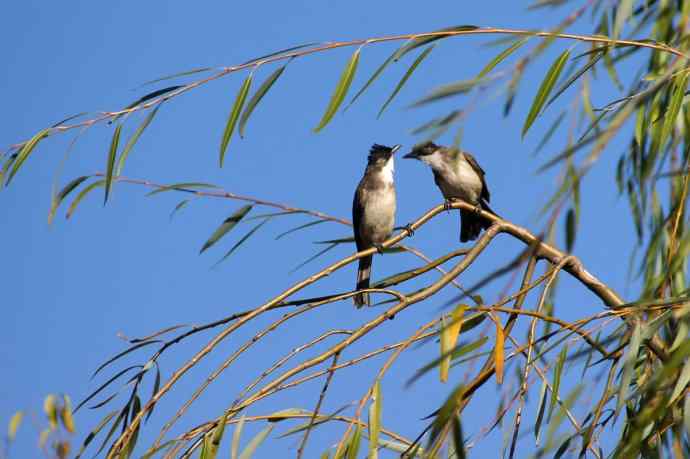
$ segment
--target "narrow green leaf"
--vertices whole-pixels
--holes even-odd
[[[544,136],[534,151],[533,155],[536,155],[540,152],[553,136],[565,118],[566,113],[564,110],[554,122]]]
[[[360,447],[362,430],[362,426],[358,423],[356,428],[352,435],[347,448],[347,459],[357,459],[357,455],[359,451]]]
[[[251,85],[253,75],[251,72],[244,81],[239,90],[230,113],[228,120],[221,139],[219,163],[220,167],[223,167],[225,154],[235,127]]]
[[[107,158],[105,181],[104,206],[106,204],[111,190],[115,161],[117,153],[122,124],[118,124],[113,135],[110,146]]]
[[[180,72],[162,77],[142,83],[139,87],[141,87],[149,85],[163,81],[169,80],[185,76],[187,76],[212,70],[212,67],[204,67]]]
[[[241,65],[244,65],[262,60],[276,56],[296,50],[321,44],[320,42],[311,42],[304,44],[294,46],[267,54],[250,60]]]
[[[207,249],[214,245],[219,239],[225,235],[240,222],[245,215],[252,209],[253,205],[245,205],[239,209],[226,219],[224,221],[214,232],[204,244],[200,250],[201,254]]]
[[[406,54],[415,49],[428,43],[453,36],[451,33],[447,35],[443,35],[423,36],[411,39],[396,52],[394,56],[394,60],[397,61]],[[472,25],[460,25],[458,26],[453,26],[441,29],[433,32],[457,32],[470,31],[479,29],[479,27]]]
[[[17,431],[20,425],[24,415],[22,411],[17,411],[10,420],[8,427],[8,438],[10,442],[13,441],[16,436]]]
[[[562,373],[567,355],[568,347],[566,342],[562,348],[555,366],[551,393],[550,406],[548,416],[549,421],[558,402],[558,398],[560,386],[562,378]]]
[[[239,457],[239,459],[250,459],[258,447],[266,438],[270,433],[274,427],[273,423],[269,425],[256,435],[248,444],[242,452]]]
[[[190,199],[186,199],[181,201],[174,207],[169,216],[169,219],[172,220],[175,215],[187,205],[188,205],[191,200]]]
[[[33,136],[30,140],[25,143],[17,153],[17,155],[13,162],[7,179],[6,186],[8,186],[19,169],[28,158],[37,145],[43,138],[47,137],[50,131],[49,129],[44,129]]]
[[[373,388],[372,397],[372,402],[369,408],[369,418],[368,422],[369,438],[369,459],[378,459],[378,445],[381,426],[382,410],[382,398],[380,385],[380,381],[376,380]]]
[[[490,72],[499,64],[503,61],[528,41],[530,37],[526,37],[514,43],[496,56],[482,69],[475,79],[478,80],[484,77]]]
[[[56,213],[57,209],[62,202],[66,196],[79,186],[84,181],[90,177],[88,176],[82,176],[74,179],[64,186],[60,192],[52,198],[51,208],[49,212],[48,221],[49,226],[52,222]]]
[[[619,37],[625,23],[630,17],[632,13],[633,5],[633,0],[619,0],[616,6],[616,15],[614,21],[612,34],[612,38],[616,39]]]
[[[186,85],[176,85],[157,90],[150,93],[138,99],[134,102],[129,105],[122,110],[128,110],[133,108],[141,104],[157,97],[161,96],[179,89],[184,87]],[[112,118],[108,123],[111,124],[124,115],[123,113]]]
[[[208,183],[198,182],[184,182],[164,186],[156,189],[146,194],[146,198],[160,193],[169,191],[173,190],[180,191],[184,191],[196,189],[209,188],[216,189],[221,188],[216,185]]]
[[[158,364],[155,360],[154,362],[156,370],[156,375],[154,383],[152,390],[151,397],[153,398],[158,391],[160,387],[161,379],[161,374],[160,369]],[[155,406],[155,402],[147,412],[145,420],[147,421],[153,413]]]
[[[229,257],[233,253],[257,231],[266,223],[271,219],[266,218],[252,228],[236,242],[214,266],[215,267]]]
[[[594,58],[589,60],[589,61],[569,78],[559,86],[556,90],[554,94],[549,100],[546,104],[546,107],[550,106],[558,97],[576,81],[585,73],[595,65],[603,57],[604,51],[603,53],[600,49],[598,53]]]
[[[325,127],[331,120],[340,106],[348,91],[354,77],[358,65],[361,48],[358,48],[353,54],[342,72],[340,79],[331,97],[329,104],[318,125],[313,131],[317,133]]]
[[[658,145],[663,148],[672,131],[677,118],[682,106],[682,103],[685,96],[685,91],[687,84],[688,73],[685,71],[674,77],[674,86],[671,95],[670,105],[664,116],[664,122]]]
[[[567,211],[566,217],[566,224],[565,228],[566,240],[566,251],[570,253],[573,249],[576,233],[576,222],[575,213],[572,208]]]
[[[624,359],[624,365],[618,394],[618,398],[616,408],[616,417],[627,400],[627,394],[631,383],[641,342],[641,326],[639,322],[637,322],[634,327]]]
[[[63,403],[59,413],[61,422],[63,426],[68,432],[73,433],[75,432],[75,426],[73,416],[72,405],[70,397],[66,395],[63,395]]]
[[[690,360],[687,360],[684,365],[667,405],[667,406],[671,406],[676,400],[680,396],[681,396],[690,381]]]
[[[489,340],[486,336],[468,344],[460,344],[440,356],[427,364],[415,372],[413,376],[406,382],[406,386],[410,386],[412,384],[428,372],[441,364],[445,358],[450,358],[450,360],[455,360],[471,352],[480,348]],[[463,321],[463,327],[469,320],[467,321]]]
[[[116,176],[120,175],[132,148],[144,131],[148,126],[162,105],[160,104],[153,108],[150,112],[138,127],[132,136],[128,140],[120,155],[114,174]]]
[[[428,55],[431,51],[435,45],[431,45],[418,55],[399,82],[384,104],[381,108],[377,116],[378,119],[399,92],[415,70]]]
[[[231,446],[231,459],[237,459],[239,450],[239,443],[245,420],[244,414],[239,420],[234,430],[233,435]]]
[[[290,273],[297,271],[297,270],[331,250],[338,246],[338,243],[331,243],[331,244],[327,246],[323,249],[318,252],[301,263],[294,268],[290,270]]]
[[[153,344],[160,343],[162,340],[151,340],[149,341],[140,342],[115,355],[115,356],[109,359],[98,367],[94,372],[91,377],[92,380],[96,376],[105,368],[112,363],[134,351],[146,346]]]
[[[428,95],[417,101],[412,104],[411,107],[417,107],[422,105],[449,97],[466,93],[473,89],[481,81],[476,79],[471,79],[443,85],[434,90]]]
[[[240,137],[244,137],[246,123],[258,104],[281,75],[285,69],[287,64],[285,64],[276,70],[264,81],[250,99],[240,118],[239,125],[239,129],[238,129]]]
[[[547,394],[547,386],[546,381],[543,381],[540,392],[538,407],[537,416],[535,421],[534,430],[534,435],[537,442],[539,441],[541,428],[547,403],[546,392]]]
[[[303,229],[323,223],[325,223],[329,221],[327,220],[315,220],[298,226],[290,229],[282,233],[281,233],[275,237],[275,240],[278,240],[290,234],[300,230]]]
[[[364,92],[382,73],[393,61],[397,51],[391,54],[376,70],[369,79],[355,95],[351,100],[347,106],[346,109],[354,103]]]
[[[105,185],[105,180],[98,180],[84,187],[77,195],[70,205],[66,213],[66,218],[69,219],[72,215],[76,209],[77,205],[87,196],[89,192],[98,187],[101,187]]]
[[[570,55],[570,50],[567,50],[561,54],[552,65],[542,82],[533,102],[530,110],[524,124],[522,131],[522,136],[523,138],[541,111],[562,70]]]
[[[107,414],[97,425],[86,437],[78,453],[77,454],[76,459],[79,459],[85,450],[88,446],[98,434],[118,412],[118,409]]]
[[[459,459],[465,459],[466,455],[462,428],[460,420],[458,416],[454,416],[453,419],[452,429],[453,435],[453,444],[455,452],[455,456]]]
[[[217,425],[213,430],[210,436],[210,441],[208,449],[208,459],[215,459],[217,455],[224,432],[226,424],[228,413],[226,412]]]

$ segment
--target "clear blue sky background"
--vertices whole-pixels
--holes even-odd
[[[51,228],[47,224],[51,188],[70,136],[59,136],[43,142],[10,187],[0,193],[3,262],[0,266],[4,329],[0,336],[0,419],[7,420],[17,408],[35,413],[21,430],[11,457],[39,457],[35,444],[45,394],[65,392],[78,401],[100,382],[89,380],[92,370],[126,345],[115,335],[140,336],[175,323],[204,323],[256,305],[321,267],[352,252],[353,246],[342,246],[295,274],[288,271],[319,249],[311,241],[348,236],[346,227],[326,223],[274,242],[274,235],[310,219],[298,216],[271,221],[227,262],[212,270],[212,265],[249,225],[245,226],[199,257],[201,244],[238,203],[219,199],[195,200],[170,223],[167,216],[181,198],[170,193],[146,199],[144,188],[119,184],[105,209],[99,192],[86,199],[69,222],[62,209]],[[290,45],[432,30],[458,24],[535,28],[554,25],[570,11],[525,11],[526,2],[504,1],[464,2],[199,2],[51,2],[27,0],[8,2],[3,9],[0,90],[4,111],[0,140],[4,146],[23,140],[42,128],[76,112],[119,109],[147,91],[132,89],[149,79],[197,67],[231,65]],[[390,67],[358,103],[316,136],[311,131],[320,118],[351,48],[294,60],[250,120],[246,139],[233,138],[223,170],[217,168],[218,142],[242,75],[231,75],[165,104],[134,150],[123,175],[166,183],[205,180],[232,191],[349,218],[352,194],[363,169],[368,148],[374,142],[410,145],[422,139],[409,132],[432,117],[468,103],[463,98],[413,111],[404,107],[439,84],[473,77],[499,50],[478,46],[488,39],[466,38],[440,42],[379,121],[375,114],[413,58]],[[559,43],[525,76],[511,117],[501,117],[503,99],[488,91],[465,124],[463,146],[474,154],[487,172],[495,209],[507,218],[538,232],[544,223],[536,215],[552,192],[557,176],[534,173],[542,160],[563,145],[557,141],[534,159],[534,147],[565,102],[557,103],[522,141],[519,132],[535,90],[552,59],[571,43]],[[616,197],[612,167],[621,147],[614,145],[585,182],[581,230],[575,252],[591,271],[625,293],[628,249],[630,222],[625,201]],[[352,328],[374,317],[380,309],[356,311],[349,303],[338,303],[306,316],[299,324],[266,339],[250,358],[240,359],[200,400],[174,432],[219,414],[246,382],[289,349],[329,328]],[[414,370],[437,354],[436,344],[410,352],[385,378],[384,424],[413,438],[425,424],[419,419],[433,410],[453,386],[439,386],[435,373],[408,390],[401,387]],[[416,162],[397,162],[399,224],[407,223],[441,201],[429,172]],[[58,180],[62,185],[75,176],[103,170],[112,127],[99,124],[81,138]],[[345,356],[349,358],[383,344],[400,341],[437,315],[444,302],[440,299],[414,306]],[[225,343],[169,395],[148,424],[160,425],[196,386],[196,382],[257,329],[255,323]],[[435,257],[458,245],[457,216],[449,213],[416,233],[412,243]],[[347,370],[337,377],[323,407],[328,412],[359,398],[372,379],[372,364],[363,371]],[[513,257],[522,247],[502,237],[460,281],[466,286]],[[475,434],[490,421],[499,400],[493,381],[462,418],[468,435]],[[566,279],[557,312],[572,319],[601,309],[600,303]],[[274,398],[274,408],[313,408],[320,383]],[[396,45],[367,46],[353,88],[357,89]],[[419,265],[410,255],[376,257],[374,278]],[[350,289],[354,282],[354,267],[348,267],[304,294]],[[274,433],[257,457],[293,455],[300,436],[278,439]],[[164,379],[211,334],[177,347],[162,363]],[[313,457],[340,437],[342,426],[315,431],[307,457]],[[106,411],[82,410],[76,419],[82,438]],[[502,440],[500,430],[472,452],[472,457],[490,457]],[[599,106],[616,97],[605,83],[594,99]],[[487,302],[498,297],[500,284],[482,290]],[[590,31],[589,15],[572,30]],[[144,363],[149,351],[144,351],[126,362]],[[256,415],[269,409],[265,403],[249,412]],[[460,381],[466,369],[456,369],[451,376]],[[134,118],[127,124],[128,134],[139,122]],[[525,436],[525,447],[532,448],[531,435]],[[261,69],[258,82],[272,70]],[[450,144],[452,132],[439,140]],[[261,426],[250,426],[247,437]]]

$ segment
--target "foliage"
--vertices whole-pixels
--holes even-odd
[[[221,260],[255,235],[265,222],[299,213],[315,219],[284,234],[325,222],[349,225],[349,221],[315,211],[235,194],[201,182],[163,185],[121,176],[126,159],[164,101],[169,107],[176,97],[233,73],[248,72],[232,104],[220,145],[221,167],[238,122],[241,136],[250,117],[288,65],[314,54],[341,48],[355,49],[342,71],[316,131],[322,131],[333,119],[349,94],[362,55],[371,47],[399,41],[399,47],[379,66],[349,102],[357,101],[392,64],[416,54],[379,112],[380,116],[413,74],[419,78],[432,46],[464,46],[461,40],[446,43],[446,37],[501,35],[504,48],[471,80],[451,82],[418,99],[417,106],[493,88],[505,94],[504,114],[509,115],[522,78],[531,66],[544,72],[541,84],[524,119],[522,135],[528,135],[531,126],[554,117],[541,146],[560,138],[561,151],[546,160],[541,171],[562,167],[561,179],[543,211],[550,218],[541,236],[484,211],[493,224],[470,248],[453,251],[434,261],[402,241],[445,209],[438,205],[385,242],[385,249],[406,251],[425,261],[423,265],[380,281],[369,290],[386,296],[378,315],[354,330],[313,331],[303,345],[285,355],[269,355],[263,372],[212,419],[175,437],[168,436],[172,427],[212,382],[266,335],[327,304],[349,300],[356,292],[332,293],[316,298],[296,298],[297,293],[376,249],[355,253],[302,280],[255,308],[201,326],[174,326],[129,342],[130,346],[101,366],[95,373],[110,369],[136,349],[156,349],[141,364],[119,369],[77,406],[103,407],[118,399],[124,405],[107,413],[85,439],[84,449],[99,435],[101,448],[110,457],[130,457],[148,417],[182,377],[237,330],[276,310],[287,311],[235,349],[162,427],[153,443],[140,447],[145,456],[215,457],[228,426],[234,426],[231,443],[232,457],[249,458],[279,423],[294,423],[283,435],[302,435],[301,454],[312,430],[325,423],[345,426],[340,437],[323,457],[376,457],[384,449],[406,457],[465,457],[476,443],[502,423],[507,430],[509,457],[516,457],[522,430],[532,429],[534,454],[576,455],[594,457],[683,457],[690,454],[690,379],[687,259],[690,243],[686,214],[690,158],[690,108],[687,96],[690,1],[653,0],[609,2],[589,0],[549,31],[485,28],[467,25],[455,26],[432,32],[297,46],[217,71],[198,80],[155,90],[121,110],[96,115],[81,121],[65,120],[10,148],[3,157],[2,180],[9,186],[43,139],[105,123],[115,124],[105,160],[106,172],[75,178],[54,195],[50,221],[74,191],[67,217],[88,193],[103,186],[105,202],[115,186],[124,183],[200,198],[213,196],[244,202],[203,244],[201,252],[217,244],[241,222],[260,219]],[[581,209],[580,184],[618,136],[628,145],[611,174],[621,194],[627,197],[639,247],[631,248],[643,287],[640,297],[625,301],[569,254],[575,244]],[[500,234],[506,234],[525,247],[520,257],[486,276],[480,287],[509,272],[522,277],[522,283],[496,303],[486,305],[474,289],[459,292],[452,310],[419,327],[416,332],[395,343],[376,343],[375,351],[353,356],[350,349],[401,311],[433,298],[442,288],[458,286],[455,281]],[[386,428],[385,373],[412,344],[430,345],[439,339],[439,358],[410,372],[410,386],[424,373],[438,369],[440,381],[447,384],[447,398],[412,440]],[[319,407],[338,371],[383,354],[389,356],[371,377],[371,385],[354,407],[328,414]],[[559,298],[555,284],[565,272],[602,303],[602,312],[570,322],[553,314]],[[315,409],[291,408],[253,416],[246,413],[260,401],[316,378],[325,380]],[[492,423],[469,438],[462,422],[463,410],[492,379],[499,385],[503,400]],[[171,347],[201,333],[215,333],[209,342],[164,380],[160,366]],[[462,126],[464,111],[458,109],[439,115],[415,131],[430,139]],[[591,81],[604,75],[626,95],[595,108],[590,91]],[[592,35],[574,35],[565,31],[587,13],[598,19]],[[404,291],[405,283],[435,269],[442,276],[417,291]],[[282,63],[251,96],[252,78],[257,68]],[[121,149],[119,140],[134,112],[149,112]],[[240,450],[241,429],[248,423],[261,423],[263,429]],[[334,336],[341,340],[298,364],[294,359]],[[564,373],[597,373],[565,392]],[[540,0],[532,8],[563,8],[575,3],[567,0]],[[562,221],[567,251],[555,248],[555,228]],[[527,395],[538,396],[534,419],[526,419]],[[573,94],[569,109],[554,115],[555,101]],[[552,63],[539,61],[546,49],[559,47],[559,57]],[[158,79],[155,83],[212,71],[200,69]],[[454,371],[466,364],[473,376],[461,381]],[[317,256],[350,239],[329,240]],[[531,291],[539,296],[533,308],[524,306]],[[526,337],[515,336],[516,323],[526,324]],[[453,209],[475,210],[467,203],[455,202]],[[634,79],[620,76],[631,68],[639,69]],[[605,451],[601,438],[617,436]],[[253,215],[257,208],[272,208],[272,213]],[[57,428],[54,412],[48,409],[50,425]],[[190,202],[185,198],[173,212]]]

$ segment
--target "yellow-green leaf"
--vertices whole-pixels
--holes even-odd
[[[9,441],[13,441],[16,436],[17,431],[20,425],[23,418],[23,411],[17,411],[12,417],[9,423],[8,428],[8,437]]]
[[[240,119],[238,131],[240,136],[244,138],[245,127],[249,118],[258,104],[277,80],[282,74],[287,65],[283,65],[272,73],[261,85],[257,91],[252,96],[247,104],[247,106],[244,110]]]
[[[47,137],[50,131],[49,129],[44,129],[36,134],[22,146],[12,164],[6,184],[9,185],[9,184],[19,169],[28,158],[37,145],[43,138]]]
[[[51,429],[55,429],[57,426],[57,418],[58,414],[57,409],[57,397],[53,394],[49,394],[44,400],[44,406],[43,404],[44,411],[49,421]]]
[[[685,90],[687,85],[688,71],[684,71],[674,78],[674,84],[669,107],[664,116],[664,122],[659,141],[658,146],[662,148],[669,137],[672,131],[677,118],[682,106],[682,103],[685,96]]]
[[[152,109],[133,134],[128,140],[120,155],[114,174],[116,176],[120,175],[133,146],[138,140],[144,131],[148,126],[162,105],[162,103]]]
[[[372,75],[369,79],[355,95],[351,100],[346,108],[346,109],[356,101],[364,92],[380,75],[383,71],[393,60],[397,52],[397,51],[389,56],[377,69]]]
[[[266,218],[259,223],[253,227],[234,244],[214,266],[218,265],[229,257],[233,253],[257,231],[266,223],[270,220],[270,218]]]
[[[446,38],[455,35],[450,33],[446,35],[428,35],[410,39],[407,43],[400,47],[400,49],[395,53],[394,58],[395,62],[409,52],[419,47],[434,41]],[[433,32],[458,32],[477,30],[479,27],[472,25],[460,25],[458,26],[453,26],[441,29]]]
[[[76,209],[77,205],[86,197],[86,195],[94,189],[105,185],[105,180],[99,180],[94,182],[93,182],[87,186],[82,189],[77,195],[70,205],[66,213],[66,217],[68,220]]]
[[[552,65],[542,82],[533,102],[523,127],[522,132],[522,136],[523,138],[541,111],[562,70],[570,55],[570,50],[567,50],[561,54]]]
[[[107,158],[106,172],[105,179],[105,185],[104,204],[107,202],[112,184],[112,180],[114,169],[115,162],[121,131],[122,126],[120,123],[116,128],[112,138]]]
[[[528,41],[530,37],[526,37],[514,43],[510,46],[504,50],[491,60],[480,72],[475,79],[478,80],[484,77],[490,72],[499,64]]]
[[[505,337],[501,323],[500,319],[496,317],[495,321],[496,325],[496,342],[494,354],[494,358],[496,378],[498,385],[502,384],[503,380],[504,373],[505,345]]]
[[[562,373],[567,355],[568,348],[567,343],[563,345],[560,353],[558,359],[554,368],[554,374],[551,392],[550,406],[548,415],[547,419],[551,420],[550,419],[558,401],[558,397],[560,386],[562,379]]]
[[[435,45],[431,45],[424,50],[413,62],[399,82],[384,104],[381,108],[377,116],[378,119],[399,92],[415,70],[419,65],[428,55],[431,51]]]
[[[381,423],[382,396],[381,395],[380,382],[378,379],[374,385],[372,393],[372,402],[369,408],[369,418],[368,422],[369,438],[369,459],[378,459],[378,446]]]
[[[274,424],[270,424],[261,431],[254,437],[250,441],[239,456],[239,459],[250,459],[253,455],[255,451],[258,447],[266,438],[270,433],[274,427]]]
[[[620,35],[624,24],[628,20],[632,13],[633,7],[633,0],[620,0],[616,6],[616,14],[613,26],[612,38],[617,39]]]
[[[60,410],[60,418],[64,427],[68,432],[73,433],[75,432],[75,427],[73,418],[72,405],[70,397],[66,395],[63,395],[63,404]]]
[[[351,439],[349,442],[347,449],[347,459],[357,459],[357,455],[359,451],[360,447],[362,430],[362,426],[358,423],[356,428],[352,435]]]
[[[52,200],[51,207],[48,218],[48,224],[50,225],[52,222],[56,213],[57,209],[66,196],[79,186],[84,181],[90,177],[88,176],[82,176],[76,178],[71,181],[66,185],[62,189],[58,194],[54,196]]]
[[[445,323],[445,317],[443,320],[444,323],[441,330],[440,342],[441,344],[441,353],[442,359],[439,367],[440,371],[440,382],[446,382],[448,378],[448,374],[452,355],[452,351],[456,345],[460,330],[462,325],[462,321],[467,305],[461,304],[452,312],[450,319],[450,323]]]
[[[239,420],[234,430],[233,435],[231,446],[231,459],[238,459],[239,445],[240,439],[244,424],[245,420],[244,414]]]
[[[342,73],[339,81],[332,95],[327,108],[318,125],[313,131],[318,132],[324,128],[331,120],[340,106],[348,91],[354,77],[358,64],[361,50],[359,47],[353,54],[349,60]]]
[[[245,205],[231,215],[219,226],[205,243],[200,250],[200,253],[202,253],[213,245],[239,223],[246,214],[252,209],[253,205]]]
[[[146,194],[146,198],[160,193],[169,191],[173,190],[182,191],[186,191],[194,189],[209,188],[219,188],[218,186],[213,184],[200,182],[186,182],[182,183],[177,183],[160,187]]]
[[[233,105],[224,131],[222,137],[220,147],[220,154],[219,161],[220,167],[223,167],[225,154],[236,124],[241,112],[247,95],[251,86],[253,75],[251,72],[244,81],[238,92]]]

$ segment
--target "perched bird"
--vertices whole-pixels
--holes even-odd
[[[472,155],[457,148],[439,146],[429,141],[416,146],[403,158],[410,158],[419,160],[429,165],[432,170],[435,182],[446,200],[460,199],[474,205],[478,208],[495,214],[488,205],[490,198],[490,193],[485,181],[485,173]],[[461,221],[460,242],[476,239],[481,231],[489,227],[492,223],[474,212],[461,209]]]
[[[357,250],[361,251],[375,246],[381,252],[381,244],[389,237],[394,228],[396,208],[396,194],[394,182],[394,154],[402,145],[391,147],[375,144],[370,149],[367,167],[354,195],[352,214],[354,234]],[[356,290],[369,288],[369,284],[372,260],[372,255],[359,259]],[[369,305],[369,293],[360,293],[353,297],[356,306]]]

